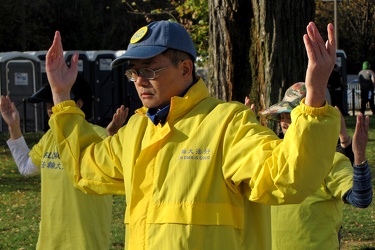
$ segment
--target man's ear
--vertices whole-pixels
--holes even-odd
[[[80,110],[83,106],[84,102],[82,99],[78,99],[76,102],[76,106],[80,108]]]
[[[185,77],[190,77],[192,74],[193,66],[193,62],[190,60],[184,60],[182,63],[182,75],[185,79]]]

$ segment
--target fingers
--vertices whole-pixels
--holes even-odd
[[[56,30],[53,42],[51,46],[47,52],[46,57],[46,70],[49,71],[55,70],[57,68],[58,64],[57,64],[60,59],[63,59],[63,50],[61,40],[60,32]]]
[[[330,55],[335,57],[336,59],[336,41],[334,31],[334,27],[330,22],[327,26],[328,39],[327,42],[326,47],[329,52]]]
[[[312,21],[306,26],[307,32],[303,38],[308,58],[308,64],[305,81],[307,92],[305,102],[306,105],[314,107],[322,107],[325,103],[325,96],[328,80],[336,61],[336,50],[334,40],[333,24],[328,24],[327,27],[329,35],[329,40],[325,43],[316,26]]]
[[[130,108],[125,108],[124,113],[125,121],[128,116],[129,110],[129,109]]]
[[[244,104],[247,106],[255,113],[255,104],[251,104],[250,102],[250,98],[247,96],[245,96],[245,100]]]
[[[307,51],[309,55],[309,58],[317,61],[330,59],[332,61],[331,63],[335,62],[336,54],[336,49],[334,31],[334,26],[330,23],[327,25],[328,39],[326,43],[325,43],[318,30],[316,26],[313,22],[310,22],[307,27],[307,35],[304,36],[305,46]]]
[[[355,134],[359,133],[361,130],[362,125],[363,127],[362,123],[363,117],[362,113],[359,113],[356,118],[356,121]]]
[[[78,53],[75,53],[71,58],[71,65],[69,69],[69,70],[74,72],[78,72],[78,61],[79,57]]]
[[[2,114],[4,112],[9,112],[9,111],[11,108],[11,102],[9,96],[1,96],[0,101],[0,106]]]
[[[362,124],[361,129],[363,130],[363,134],[364,132],[368,138],[369,121],[369,116],[365,116],[364,118],[362,114],[362,119],[361,118]]]
[[[117,109],[115,114],[113,116],[113,122],[118,126],[122,126],[124,124],[128,114],[128,108],[124,109],[124,108],[123,104],[121,107]]]
[[[320,56],[320,52],[321,54],[323,50],[323,46],[325,49],[324,43],[314,23],[312,22],[310,22],[307,26],[307,36],[304,37],[308,40],[308,43],[311,47],[311,55],[314,59],[315,60],[319,60]]]
[[[0,98],[0,108],[1,112],[4,112],[6,110],[5,107],[5,98],[6,97],[2,96]]]
[[[53,44],[56,47],[57,51],[63,51],[63,49],[61,39],[61,35],[59,31],[56,31],[55,34]]]
[[[366,160],[366,149],[368,138],[368,134],[369,118],[367,115],[365,118],[361,112],[356,118],[356,122],[355,132],[353,136],[352,148],[354,155],[355,160],[354,164],[358,165],[359,164],[365,160]]]
[[[248,98],[246,95],[244,104],[249,107],[250,107],[250,101],[249,96]]]
[[[54,104],[56,105],[61,102],[68,100],[70,100],[70,91],[77,77],[78,71],[78,54],[74,54],[71,58],[71,64],[69,68],[67,65],[63,53],[64,53],[62,45],[60,32],[56,31],[52,44],[47,53],[46,58],[46,71],[48,80],[52,91]]]
[[[251,104],[250,108],[255,114],[255,104]]]
[[[365,138],[367,142],[368,136],[369,120],[369,116],[363,117],[365,116],[361,113],[360,112],[357,116],[356,122],[355,135],[356,137],[356,135],[360,137]]]

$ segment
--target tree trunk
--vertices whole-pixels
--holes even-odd
[[[249,95],[257,110],[261,110],[281,100],[286,89],[295,82],[304,81],[307,64],[307,58],[303,41],[303,35],[306,31],[306,25],[313,20],[315,3],[309,0],[294,1],[290,0],[277,1],[265,0],[213,0],[209,2],[210,28],[210,51],[208,85],[212,95],[220,99],[227,101],[235,100],[243,102],[245,96]]]

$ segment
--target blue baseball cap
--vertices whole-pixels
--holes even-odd
[[[132,37],[125,53],[116,59],[111,64],[112,68],[116,67],[124,63],[130,59],[147,59],[155,56],[170,48],[188,53],[196,60],[196,50],[193,42],[189,34],[184,27],[177,23],[168,21],[158,21],[150,23],[150,24],[139,29]]]

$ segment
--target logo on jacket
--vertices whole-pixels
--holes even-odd
[[[180,152],[179,159],[180,160],[209,160],[210,158],[210,154],[211,152],[209,148],[204,149],[198,148],[194,149],[190,148],[188,149],[184,149]]]
[[[62,163],[61,165],[60,158],[58,152],[46,152],[43,157],[42,160],[41,164],[41,168],[52,169],[63,170]]]

